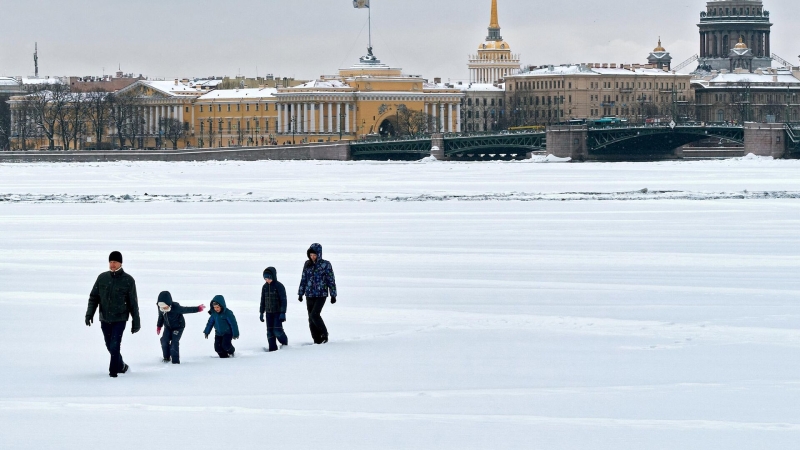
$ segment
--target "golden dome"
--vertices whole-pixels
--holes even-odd
[[[510,50],[510,46],[507,42],[503,41],[486,41],[479,46],[478,50]]]
[[[734,47],[734,49],[748,49],[748,47],[744,42],[742,37],[740,35],[739,41]]]
[[[658,45],[654,50],[653,52],[666,52],[666,50],[662,45],[661,38],[659,37]]]

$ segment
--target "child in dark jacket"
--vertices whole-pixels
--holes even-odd
[[[215,333],[215,341],[214,348],[220,358],[226,358],[233,357],[235,352],[232,341],[239,338],[239,331],[236,319],[232,311],[226,307],[224,296],[218,295],[213,298],[211,304],[210,317],[204,332],[207,340],[213,326]]]
[[[286,319],[287,301],[285,286],[277,280],[277,270],[273,267],[269,267],[263,272],[263,276],[265,283],[262,288],[260,307],[260,321],[265,323],[265,315],[266,313],[267,332],[269,352],[278,351],[277,340],[284,346],[288,345],[288,338],[283,329],[283,323]]]
[[[157,325],[157,334],[161,334],[162,326],[164,329],[164,333],[160,339],[161,343],[163,360],[164,363],[172,362],[174,364],[180,364],[179,345],[185,326],[184,314],[189,314],[201,312],[206,308],[203,304],[197,307],[183,307],[178,303],[173,301],[170,292],[164,291],[159,294],[157,302],[159,313]]]

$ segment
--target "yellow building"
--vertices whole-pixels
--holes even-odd
[[[275,88],[260,88],[258,89],[244,89],[216,90],[203,95],[195,100],[188,120],[194,145],[199,148],[272,145],[276,143],[277,121],[277,101]]]
[[[429,82],[417,76],[402,75],[402,69],[390,67],[377,59],[369,47],[367,56],[362,57],[357,64],[349,68],[340,70],[338,75],[328,76],[294,87],[281,88],[277,90],[277,140],[279,144],[303,142],[325,142],[339,140],[352,140],[369,136],[388,136],[442,132],[455,132],[461,128],[460,106],[463,95],[460,90]]]

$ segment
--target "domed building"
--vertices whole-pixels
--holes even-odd
[[[519,55],[513,54],[510,45],[502,39],[498,16],[498,7],[497,0],[492,0],[491,19],[486,40],[478,46],[477,54],[471,55],[468,66],[470,71],[470,83],[493,84],[508,76],[517,74],[520,70],[520,62]]]
[[[669,52],[662,46],[661,40],[659,37],[658,46],[650,54],[648,58],[648,63],[656,68],[668,71],[671,69],[672,58]]]
[[[706,71],[730,69],[733,52],[738,41],[751,51],[753,57],[750,70],[772,67],[771,46],[771,29],[770,14],[764,7],[762,0],[714,0],[707,2],[707,9],[701,13],[699,26],[700,36],[700,67]]]

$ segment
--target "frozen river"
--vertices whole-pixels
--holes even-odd
[[[790,449],[800,437],[800,162],[742,159],[726,161],[596,164],[470,163],[342,163],[282,162],[52,164],[0,165],[0,302],[5,320],[0,328],[0,449],[180,448],[385,449]],[[132,371],[113,380],[106,373],[108,359],[97,321],[91,329],[82,324],[89,291],[113,249],[124,253],[126,270],[136,278],[143,326],[141,333],[123,338],[123,354]],[[188,316],[180,366],[163,366],[156,334],[156,297],[164,289],[183,305],[209,303],[214,294],[224,294],[243,331],[234,360],[219,360],[201,333],[207,314]],[[332,342],[311,347],[304,306],[295,295],[307,247],[319,241],[336,271],[340,302],[324,307]],[[262,269],[272,264],[289,292],[288,349],[265,354],[266,334],[258,315]]]

